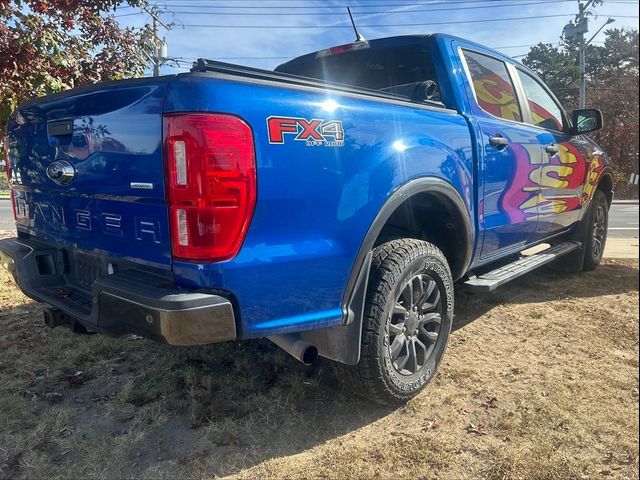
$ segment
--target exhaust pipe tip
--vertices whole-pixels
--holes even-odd
[[[267,337],[272,342],[295,358],[302,363],[306,365],[310,365],[316,361],[319,355],[317,347],[311,344],[298,335],[294,334],[288,334],[284,335],[280,335]]]
[[[309,345],[304,351],[302,354],[301,362],[305,364],[306,365],[310,365],[316,361],[319,355],[318,354],[318,350],[315,346],[311,345]]]

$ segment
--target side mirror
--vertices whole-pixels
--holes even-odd
[[[602,128],[603,124],[603,119],[601,111],[597,109],[581,109],[572,111],[572,120],[573,126],[571,130],[571,134],[578,135],[596,131]]]

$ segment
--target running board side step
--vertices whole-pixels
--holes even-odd
[[[500,286],[552,261],[563,255],[570,253],[581,247],[581,242],[568,241],[549,248],[531,256],[523,257],[516,261],[476,277],[476,276],[471,277],[464,283],[466,290],[477,293],[483,293],[490,292],[496,289]]]

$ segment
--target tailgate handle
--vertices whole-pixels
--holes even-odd
[[[47,132],[49,136],[56,137],[71,136],[73,133],[73,119],[63,120],[49,121],[47,125]]]

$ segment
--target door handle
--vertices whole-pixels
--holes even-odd
[[[498,134],[498,135],[491,136],[489,139],[489,143],[498,150],[500,151],[505,149],[509,144],[509,140],[506,138]]]
[[[554,144],[549,144],[545,146],[545,150],[548,154],[553,155],[557,154],[559,151],[559,149],[558,145]]]

